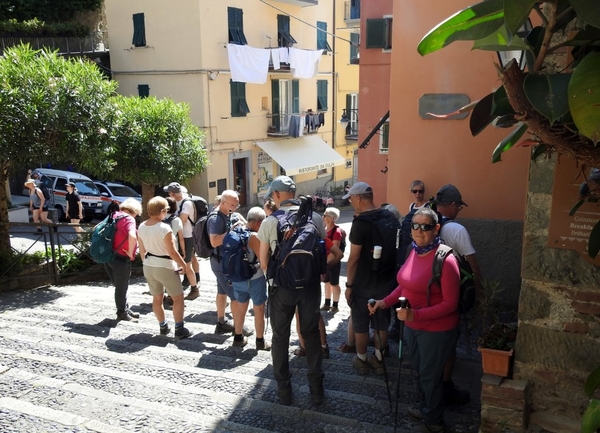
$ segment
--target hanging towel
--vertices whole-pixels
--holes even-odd
[[[272,61],[273,69],[275,70],[279,70],[280,68],[280,56],[279,49],[271,49],[270,52]]]
[[[279,54],[279,59],[281,63],[289,63],[289,51],[287,47],[281,47],[277,49],[277,50]]]
[[[317,74],[319,61],[322,55],[323,50],[306,50],[298,49],[291,47],[293,48],[289,48],[289,58],[290,70],[295,78],[312,78]]]
[[[245,45],[227,44],[229,62],[231,73],[231,79],[235,82],[240,82],[262,84],[266,83],[267,79],[270,54],[270,50],[255,48]]]

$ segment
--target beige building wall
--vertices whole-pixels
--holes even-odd
[[[242,183],[244,204],[254,204],[259,201],[258,186],[259,176],[258,155],[261,150],[256,142],[277,139],[266,135],[272,111],[271,79],[294,79],[289,72],[269,72],[266,84],[246,84],[246,99],[250,112],[244,117],[231,117],[230,70],[227,54],[228,32],[228,7],[243,9],[243,28],[248,44],[253,47],[277,47],[277,14],[290,14],[290,33],[297,41],[296,48],[311,50],[317,49],[317,30],[294,18],[316,26],[317,21],[327,22],[327,32],[334,32],[333,7],[343,10],[343,2],[322,1],[316,6],[302,7],[276,1],[269,2],[278,10],[258,1],[238,0],[179,0],[175,4],[158,0],[106,0],[106,12],[111,52],[111,65],[114,79],[119,82],[119,92],[126,95],[138,95],[138,85],[148,84],[150,94],[159,98],[165,97],[190,104],[192,121],[205,131],[205,145],[209,155],[210,165],[204,173],[187,183],[193,193],[201,195],[212,201],[223,184],[230,190]],[[317,80],[328,80],[328,111],[325,115],[325,125],[315,133],[331,146],[334,142],[334,122],[340,116],[333,112],[333,52],[321,56],[318,73],[313,79],[299,79],[300,111],[317,108]],[[327,189],[336,168],[318,176],[316,172],[294,176],[300,193],[312,193],[320,189]],[[132,15],[144,12],[147,47],[132,47],[133,25]],[[247,170],[244,181],[235,178],[235,169],[243,166]],[[273,161],[272,172],[275,178],[279,173],[279,166]],[[332,45],[333,36],[327,36],[328,43]],[[340,50],[350,49],[338,43]],[[242,160],[238,165],[234,160]]]

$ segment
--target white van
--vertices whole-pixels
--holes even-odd
[[[66,187],[67,183],[73,182],[76,186],[82,202],[84,213],[84,217],[83,221],[88,222],[95,218],[102,218],[102,206],[101,195],[99,190],[91,179],[84,175],[68,171],[42,168],[38,168],[33,172],[37,172],[42,176],[39,180],[41,184],[49,189],[51,205],[57,209],[59,222],[64,220],[66,211],[66,196],[67,192]]]

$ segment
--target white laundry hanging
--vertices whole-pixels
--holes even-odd
[[[323,50],[305,50],[294,48],[289,48],[289,62],[292,75],[296,78],[313,78],[318,72],[318,65],[323,52]]]
[[[232,81],[249,83],[264,84],[267,80],[270,54],[270,50],[255,48],[245,45],[227,44],[229,64],[232,78]]]

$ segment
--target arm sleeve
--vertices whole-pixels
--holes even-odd
[[[457,311],[460,290],[459,281],[459,271],[458,264],[454,256],[450,255],[445,260],[442,269],[441,285],[442,301],[434,305],[416,310],[414,310],[414,321],[436,319],[450,314]]]

